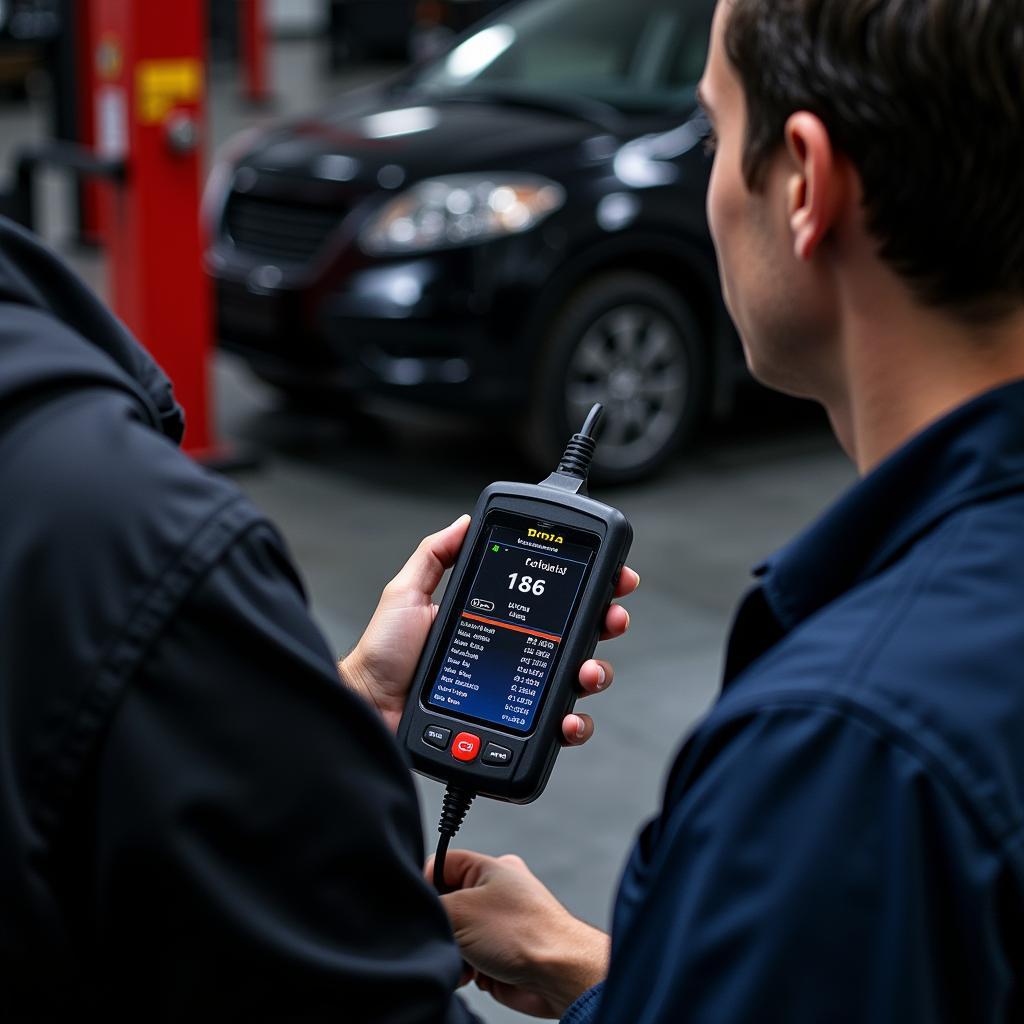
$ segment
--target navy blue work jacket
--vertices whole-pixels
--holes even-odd
[[[757,570],[761,582],[741,605],[729,643],[723,692],[715,707],[684,745],[669,776],[662,812],[643,832],[625,871],[614,914],[612,967],[603,991],[593,990],[571,1009],[566,1021],[608,1024],[870,1024],[984,1024],[1024,1019],[1021,980],[1024,975],[1024,382],[984,394],[928,428],[856,485],[815,526]]]

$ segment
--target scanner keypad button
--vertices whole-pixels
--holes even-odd
[[[425,730],[422,738],[425,743],[443,751],[447,749],[449,740],[451,735],[451,730],[446,728],[434,725],[430,725]]]
[[[452,746],[451,753],[454,758],[460,761],[467,762],[473,761],[479,753],[481,744],[480,738],[472,733],[462,732],[456,736]]]
[[[507,767],[512,763],[513,757],[513,752],[509,749],[492,742],[487,744],[482,757],[482,763],[488,765],[496,767]]]

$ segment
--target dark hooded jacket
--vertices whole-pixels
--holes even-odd
[[[414,790],[395,746],[373,711],[339,684],[330,653],[307,612],[301,585],[278,533],[229,481],[204,470],[178,451],[183,419],[162,371],[74,276],[28,234],[0,219],[0,1020],[69,1019],[92,1010],[106,1020],[252,1020],[391,1022],[463,1021],[469,1017],[452,996],[460,964],[441,906],[421,878],[422,840]]]

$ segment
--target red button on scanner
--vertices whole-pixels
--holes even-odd
[[[473,761],[479,753],[481,742],[479,736],[463,731],[456,736],[451,748],[452,756],[456,759],[465,762]]]

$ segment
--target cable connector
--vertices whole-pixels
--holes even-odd
[[[574,435],[566,447],[557,469],[544,480],[541,485],[555,488],[577,494],[587,494],[587,482],[597,442],[595,436],[596,430],[603,413],[603,406],[599,402],[592,407],[580,432]]]
[[[440,836],[436,850],[433,871],[433,883],[438,893],[443,895],[450,891],[446,885],[444,878],[444,867],[449,844],[461,827],[468,811],[476,796],[473,792],[448,785],[444,793],[442,812],[438,827]]]

